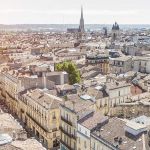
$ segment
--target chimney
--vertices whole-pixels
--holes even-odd
[[[43,73],[43,79],[44,89],[46,89],[46,75],[47,74]]]
[[[72,110],[76,109],[75,108],[75,103],[76,102],[72,101]]]
[[[116,83],[117,87],[119,84],[117,81]]]

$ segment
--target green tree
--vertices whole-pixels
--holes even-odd
[[[81,79],[80,74],[80,73],[77,67],[73,62],[69,61],[64,61],[66,62],[56,64],[56,66],[55,67],[57,71],[66,71],[69,75],[69,82],[70,84],[79,83]]]
[[[59,63],[60,64],[56,64],[55,66],[57,71],[62,71],[62,69],[63,65]]]

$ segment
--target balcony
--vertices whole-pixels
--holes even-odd
[[[73,125],[72,122],[68,121],[68,120],[61,116],[61,120],[65,122],[71,126]]]
[[[71,135],[71,139],[72,137],[75,141],[77,138],[75,135]]]
[[[65,143],[65,142],[60,139],[60,143],[70,150],[74,150],[76,149],[72,148]]]
[[[36,118],[35,120],[29,113],[26,113],[28,117],[40,127],[40,128],[46,132],[49,132],[49,130],[45,128],[37,121],[36,122]]]
[[[55,128],[51,130],[53,131],[51,132],[54,132],[59,131],[57,130],[59,129]]]
[[[55,147],[49,149],[51,150],[56,150],[60,149],[60,146]]]
[[[61,133],[62,132],[71,138],[73,138],[75,141],[77,138],[75,135],[71,134],[66,131],[61,127],[60,128]]]
[[[10,93],[6,91],[7,94],[12,100],[17,101],[15,97],[13,97]]]

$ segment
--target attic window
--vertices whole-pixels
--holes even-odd
[[[39,96],[39,99],[43,97],[45,95],[43,94]]]

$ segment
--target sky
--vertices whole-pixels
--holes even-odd
[[[0,24],[79,24],[81,4],[83,7],[85,24],[113,24],[116,20],[120,24],[150,24],[150,0],[0,0]]]

